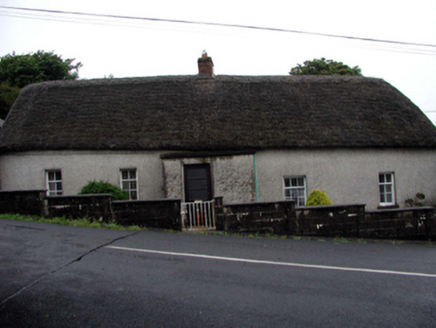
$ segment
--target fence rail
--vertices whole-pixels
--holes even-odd
[[[182,209],[181,209],[183,229],[188,230],[207,230],[216,229],[215,210],[215,200],[210,201],[192,202],[186,203],[182,203]]]

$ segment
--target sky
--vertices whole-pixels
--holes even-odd
[[[40,50],[53,51],[64,59],[74,58],[84,66],[78,71],[81,79],[102,78],[112,76],[116,78],[165,75],[192,75],[198,73],[197,60],[204,49],[213,58],[215,75],[287,75],[292,67],[307,60],[323,57],[361,68],[364,76],[384,79],[405,95],[423,111],[436,126],[436,0],[372,0],[360,1],[338,0],[270,0],[266,1],[224,0],[216,1],[192,0],[125,0],[121,1],[81,0],[70,1],[48,0],[0,0],[0,6],[3,6],[142,18],[153,18],[159,20],[128,19],[16,10],[0,8],[0,57],[11,53],[26,54]],[[273,30],[168,22],[174,20],[260,27],[287,30],[283,32]],[[395,42],[365,41],[361,39],[369,39]],[[331,37],[322,35],[347,36],[343,37]]]

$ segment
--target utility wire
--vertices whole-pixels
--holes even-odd
[[[337,38],[370,42],[385,43],[400,45],[427,47],[431,47],[436,48],[436,44],[430,44],[416,43],[397,41],[367,38],[349,36],[314,32],[277,28],[235,24],[219,23],[196,21],[181,20],[144,17],[128,16],[119,15],[101,14],[78,12],[28,8],[4,6],[0,6],[0,8],[24,11],[37,12],[65,15],[72,15],[94,17],[118,19],[124,19],[142,21],[149,21],[173,23],[198,25],[202,25],[222,27],[227,27],[245,29],[261,30],[277,32],[281,32],[302,34],[333,38]]]

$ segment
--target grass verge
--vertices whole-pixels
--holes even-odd
[[[98,228],[103,228],[115,230],[141,231],[147,230],[146,228],[142,228],[136,225],[130,226],[124,226],[114,223],[101,223],[97,221],[93,221],[87,218],[76,219],[72,219],[63,217],[57,217],[50,219],[42,217],[34,216],[30,216],[15,214],[0,214],[0,219],[5,219],[10,220],[32,222],[38,222],[63,225],[79,227]]]

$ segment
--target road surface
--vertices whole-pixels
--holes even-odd
[[[40,223],[0,220],[0,327],[340,327],[436,327],[436,247],[412,244],[368,243],[281,239],[175,233],[152,231],[134,232],[60,226]]]

